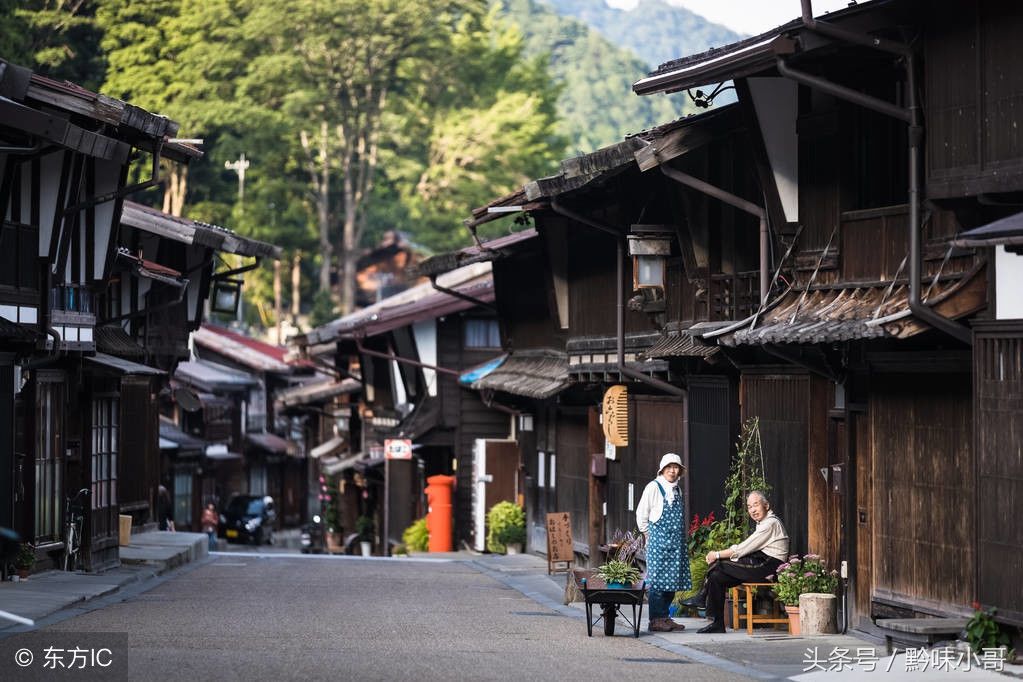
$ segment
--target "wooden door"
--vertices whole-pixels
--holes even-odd
[[[855,519],[851,520],[851,525],[855,527],[855,554],[854,569],[850,583],[853,593],[853,613],[849,621],[851,625],[856,625],[865,621],[869,622],[871,593],[873,584],[872,563],[873,524],[872,511],[873,480],[872,475],[872,460],[873,452],[870,435],[870,422],[864,413],[850,413],[854,436],[856,489],[855,494]]]
[[[475,524],[475,547],[477,551],[485,550],[486,532],[486,512],[500,501],[517,502],[519,459],[517,441],[497,441],[476,439],[474,451],[474,470],[473,513]]]

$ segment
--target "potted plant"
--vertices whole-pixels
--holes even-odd
[[[596,575],[603,579],[608,588],[629,588],[640,579],[640,573],[638,569],[630,563],[617,559],[611,559],[596,569]]]
[[[521,553],[526,539],[526,534],[524,526],[514,525],[510,525],[505,527],[498,537],[498,541],[505,545],[507,554],[511,555]]]
[[[525,516],[522,508],[512,502],[504,501],[494,505],[487,513],[487,535],[486,544],[488,551],[496,553],[507,553],[507,543],[510,541],[525,542]]]
[[[363,557],[368,557],[372,555],[372,544],[374,537],[374,530],[375,524],[371,517],[363,515],[356,520],[356,529],[360,542],[361,553]]]
[[[21,580],[27,579],[30,571],[36,562],[35,549],[33,545],[29,543],[22,543],[15,558],[14,562],[17,574]]]
[[[824,560],[818,555],[808,554],[802,557],[795,555],[789,556],[789,561],[780,565],[777,574],[776,596],[783,602],[790,621],[790,634],[797,635],[801,634],[799,601],[800,595],[806,593],[818,593],[835,594],[839,582],[836,571],[827,572]]]

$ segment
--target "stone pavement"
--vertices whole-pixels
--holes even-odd
[[[1004,665],[1002,673],[982,669],[976,661],[966,670],[966,656],[962,655],[955,666],[951,660],[944,663],[944,668],[936,669],[934,657],[927,661],[907,659],[905,652],[893,658],[887,656],[884,643],[849,635],[791,636],[781,631],[763,630],[752,636],[747,635],[745,630],[716,634],[699,634],[695,631],[708,622],[698,618],[676,618],[688,628],[683,633],[646,633],[647,613],[644,607],[640,638],[652,645],[718,668],[757,679],[771,680],[786,679],[802,682],[815,682],[838,675],[843,679],[900,680],[1006,680],[1006,675],[1023,678],[1023,665]],[[531,555],[502,556],[496,555],[479,555],[472,560],[473,566],[564,615],[579,619],[579,637],[586,637],[585,610],[582,601],[564,605],[566,574],[548,576],[546,559]],[[632,636],[632,630],[619,618],[614,636]],[[593,629],[593,637],[603,637],[603,626],[598,623]]]
[[[84,603],[107,596],[191,562],[205,560],[208,556],[207,536],[196,533],[154,531],[132,535],[130,544],[120,548],[121,566],[100,573],[71,572],[51,570],[33,574],[24,582],[0,582],[0,610],[35,622],[64,609],[81,607]],[[0,618],[0,637],[5,632],[24,631],[28,626],[6,618]]]
[[[813,682],[839,674],[844,679],[870,679],[985,680],[1005,680],[1007,675],[1023,678],[1023,665],[1005,665],[1002,675],[976,666],[967,672],[963,661],[935,671],[933,658],[922,670],[923,660],[907,660],[905,652],[894,658],[886,656],[883,643],[846,635],[792,637],[779,631],[766,630],[751,637],[744,630],[710,635],[695,633],[706,621],[695,618],[676,619],[688,627],[683,633],[647,633],[645,607],[640,639],[646,643],[717,668],[756,679]],[[28,581],[0,583],[0,609],[33,620],[38,627],[55,618],[103,607],[110,599],[122,600],[151,588],[152,579],[174,569],[209,560],[205,534],[156,532],[133,534],[130,545],[121,548],[122,567],[97,574],[48,571],[32,575]],[[438,554],[418,553],[409,558],[374,558],[342,557],[351,560],[390,561],[461,561],[556,612],[578,621],[579,637],[586,637],[585,610],[581,602],[564,605],[565,574],[547,575],[545,558],[527,554],[503,556],[461,551]],[[0,636],[33,629],[0,618]],[[614,637],[632,636],[631,629],[620,619]],[[604,637],[600,623],[593,629],[593,638]],[[860,659],[861,666],[845,665]]]

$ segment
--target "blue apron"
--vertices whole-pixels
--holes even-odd
[[[659,483],[657,483],[665,502],[661,517],[649,525],[649,539],[646,551],[647,567],[647,585],[650,590],[674,592],[691,590],[690,566],[686,545],[685,515],[679,487],[674,488],[675,501],[671,506],[667,505],[665,492]]]

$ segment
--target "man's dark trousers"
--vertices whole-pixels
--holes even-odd
[[[734,561],[726,559],[715,561],[707,573],[707,615],[717,623],[724,623],[724,606],[726,593],[729,588],[748,582],[765,582],[767,577],[775,575],[782,562],[761,552],[757,552]]]

